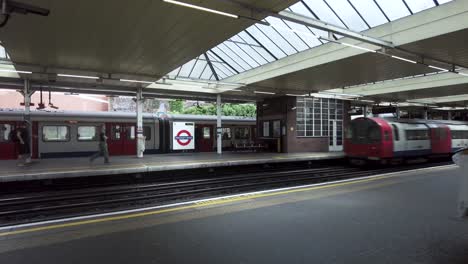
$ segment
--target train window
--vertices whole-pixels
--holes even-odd
[[[0,142],[9,142],[11,140],[11,136],[15,136],[14,135],[10,135],[11,131],[12,133],[12,126],[9,124],[3,124],[1,125],[0,126]]]
[[[127,139],[132,140],[136,139],[135,138],[135,126],[130,126],[128,127],[127,128]]]
[[[453,130],[451,131],[452,139],[468,139],[468,131]]]
[[[82,141],[95,141],[98,139],[98,135],[99,127],[93,126],[78,126],[77,132],[78,132],[77,136],[77,140]]]
[[[146,141],[150,141],[151,139],[151,127],[147,126],[144,126],[143,129],[143,134],[145,138]]]
[[[222,128],[222,139],[225,140],[229,140],[233,137],[232,136],[231,128]]]
[[[69,141],[70,139],[69,127],[67,126],[43,126],[42,129],[42,138],[44,142],[58,142]]]
[[[429,134],[428,130],[424,129],[426,130],[406,130],[406,139],[409,140],[429,140]]]
[[[399,131],[396,125],[394,124],[392,124],[393,132],[395,141],[399,141],[400,140],[399,135]]]
[[[243,128],[237,128],[235,129],[235,133],[236,139],[249,139],[250,135],[249,132],[249,128],[245,127],[241,127]]]
[[[111,135],[111,139],[114,140],[119,140],[121,136],[121,129],[120,125],[112,125]]]
[[[203,127],[203,138],[206,139],[210,139],[211,137],[211,127]]]

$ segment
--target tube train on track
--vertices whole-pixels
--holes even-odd
[[[449,156],[456,152],[457,150],[468,147],[468,122],[453,121],[447,120],[422,120],[400,119],[364,118],[358,118],[351,121],[345,135],[344,151],[347,157],[354,164],[363,164],[369,161],[374,161],[382,164],[393,163],[397,163],[409,158],[428,158]]]
[[[97,142],[101,127],[105,125],[105,131],[108,141],[109,155],[136,155],[136,113],[109,112],[31,111],[32,133],[32,158],[65,157],[76,157],[89,155],[97,150]],[[143,117],[143,134],[145,138],[145,154],[174,152],[172,146],[172,126],[174,122],[193,122],[195,126],[194,131],[195,146],[193,151],[200,152],[214,151],[216,144],[216,116],[186,115],[167,115],[161,118],[154,114],[145,113]],[[254,118],[222,116],[222,143],[223,149],[229,149],[238,144],[249,144],[255,141],[256,129],[256,122]],[[12,138],[12,132],[24,119],[24,111],[4,109],[0,109],[0,159],[16,159],[19,148]]]

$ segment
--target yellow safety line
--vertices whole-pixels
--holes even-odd
[[[116,164],[104,165],[96,167],[83,166],[75,167],[66,167],[52,168],[31,170],[27,170],[28,168],[27,166],[24,171],[12,171],[0,172],[0,176],[5,175],[12,176],[9,174],[17,174],[19,173],[24,174],[25,172],[30,173],[40,173],[45,172],[66,170],[68,172],[93,169],[94,170],[103,170],[123,168],[132,168],[145,167],[159,165],[162,163],[167,164],[179,164],[184,161],[158,161],[158,162],[135,164],[131,163],[127,164]],[[206,163],[229,162],[233,162],[252,161],[244,159],[222,160],[214,160],[196,160],[188,161],[192,163],[184,163],[185,165],[190,164]],[[315,156],[294,155],[296,156],[286,156],[288,157],[280,156],[272,156],[271,159],[282,159],[299,157],[308,158],[317,157]],[[261,158],[255,160],[259,161],[270,160],[270,158]]]
[[[97,223],[120,220],[140,217],[159,214],[203,207],[230,203],[238,201],[268,197],[287,194],[300,192],[330,188],[354,184],[367,182],[384,179],[393,176],[379,176],[379,177],[367,179],[325,185],[288,190],[268,193],[262,193],[250,195],[234,197],[206,202],[201,202],[190,205],[145,212],[109,217],[66,223],[32,228],[0,233],[0,237],[19,234],[56,229],[68,227],[79,226],[89,224]]]

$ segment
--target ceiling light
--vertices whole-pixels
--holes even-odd
[[[307,96],[303,94],[286,94],[286,96],[301,97]]]
[[[125,79],[120,79],[120,81],[125,82],[139,83],[148,84],[152,84],[156,82],[148,81],[135,80]],[[160,82],[159,84],[161,84]]]
[[[16,70],[4,69],[0,69],[0,72],[4,72],[15,73],[30,74],[32,74],[32,72],[30,71],[20,71]]]
[[[259,94],[264,94],[273,95],[276,93],[270,92],[256,91],[254,91],[254,93]]]
[[[239,18],[239,16],[232,14],[203,7],[182,2],[173,0],[162,0],[165,2],[173,4],[182,6],[199,10],[225,16],[233,18]]]
[[[396,56],[394,56],[392,55],[391,57],[396,59],[408,62],[415,64],[417,64],[417,62],[412,60]]]
[[[377,51],[366,48],[350,44],[341,42],[338,42],[341,44],[345,46],[346,46],[362,50],[370,52],[377,53],[375,52]]]
[[[448,70],[443,68],[431,65],[429,65],[427,66],[433,69],[437,69],[438,70],[447,72]]]
[[[88,76],[78,75],[62,74],[57,74],[57,76],[64,77],[78,78],[91,79],[99,79],[99,77],[93,76]]]

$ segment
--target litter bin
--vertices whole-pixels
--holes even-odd
[[[453,159],[454,163],[458,166],[457,172],[460,178],[459,194],[458,203],[458,212],[460,217],[468,217],[468,147],[457,152],[453,155]]]

